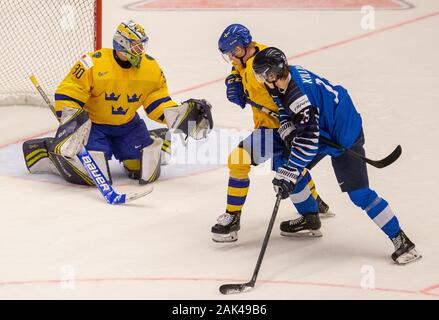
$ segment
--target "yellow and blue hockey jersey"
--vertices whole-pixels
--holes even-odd
[[[166,122],[162,111],[166,108],[178,105],[169,96],[165,77],[157,61],[145,54],[139,68],[133,68],[128,62],[118,63],[116,55],[113,49],[105,48],[88,54],[84,54],[75,64],[69,73],[57,88],[55,95],[55,108],[59,116],[64,106],[76,108],[82,108],[87,111],[92,122],[97,124],[122,125],[127,123],[134,118],[137,109],[142,105],[150,119],[162,123]]]
[[[258,105],[268,109],[278,114],[278,108],[277,106],[263,84],[258,81],[255,77],[252,68],[254,57],[251,57],[244,66],[233,63],[233,67],[232,72],[241,76],[244,89],[247,98],[247,102],[252,106],[254,124],[255,128],[265,127],[268,128],[279,128],[279,123],[277,119],[258,109]],[[268,46],[257,43],[254,43],[257,51],[261,51]]]

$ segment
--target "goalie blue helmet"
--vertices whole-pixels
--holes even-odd
[[[245,48],[252,42],[252,37],[249,30],[244,26],[240,24],[232,24],[227,27],[223,32],[220,37],[218,44],[219,51],[223,54],[231,53],[238,46]]]

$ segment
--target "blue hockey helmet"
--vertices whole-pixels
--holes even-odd
[[[224,30],[219,39],[218,44],[219,51],[223,54],[231,53],[238,46],[245,48],[249,46],[252,41],[252,37],[249,30],[244,26],[240,24],[231,24]]]

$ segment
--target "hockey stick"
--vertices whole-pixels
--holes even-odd
[[[223,295],[231,294],[240,293],[249,291],[254,288],[256,281],[262,262],[268,243],[271,233],[276,217],[279,207],[281,199],[282,199],[280,194],[278,194],[276,200],[272,215],[263,242],[253,275],[250,281],[246,283],[238,284],[225,284],[220,286],[219,290]]]
[[[399,158],[402,153],[402,149],[399,144],[389,155],[384,158],[380,160],[372,160],[365,157],[352,150],[347,149],[333,141],[320,136],[319,141],[325,144],[335,148],[339,150],[352,156],[362,160],[371,165],[377,168],[383,168],[388,166],[394,162]],[[279,119],[279,114],[276,113],[263,106],[247,100],[247,102],[253,107],[263,112],[276,119]]]
[[[402,149],[399,144],[388,156],[383,159],[379,160],[373,160],[369,159],[354,151],[346,148],[333,141],[320,136],[319,141],[327,145],[342,151],[358,159],[360,159],[374,167],[379,169],[384,168],[390,165],[396,161],[402,153]],[[247,100],[247,103],[253,107],[263,112],[276,119],[279,119],[279,114],[259,104]]]
[[[85,147],[82,148],[77,156],[101,193],[105,199],[110,204],[123,204],[142,197],[152,192],[153,188],[150,186],[143,188],[142,191],[123,194],[118,194],[112,187],[94,160]],[[41,87],[37,79],[33,74],[29,77],[33,84],[40,94],[57,119],[55,108],[44,91]]]
[[[323,143],[335,148],[356,158],[360,159],[373,166],[377,168],[383,168],[388,166],[394,162],[399,158],[402,153],[402,149],[399,144],[389,155],[384,158],[380,160],[372,160],[365,157],[350,149],[347,149],[340,145],[330,140],[320,136],[319,139]]]

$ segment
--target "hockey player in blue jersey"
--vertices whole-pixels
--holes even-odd
[[[326,155],[330,156],[335,174],[342,192],[347,192],[352,202],[357,206],[366,211],[367,214],[393,242],[395,249],[391,257],[397,264],[405,264],[421,257],[414,245],[401,229],[398,221],[387,201],[379,196],[369,186],[366,163],[319,141],[321,136],[365,156],[362,120],[345,88],[338,85],[333,85],[327,80],[299,66],[289,66],[285,54],[277,48],[269,47],[259,52],[253,62],[253,70],[257,79],[261,81],[279,107],[280,119],[279,133],[282,139],[291,146],[290,153],[278,167],[273,182],[275,191],[286,199],[294,190],[301,178],[300,173],[305,168],[310,169]],[[282,235],[293,236],[305,230],[320,230],[319,214],[309,213],[292,220],[282,222],[280,226]]]

